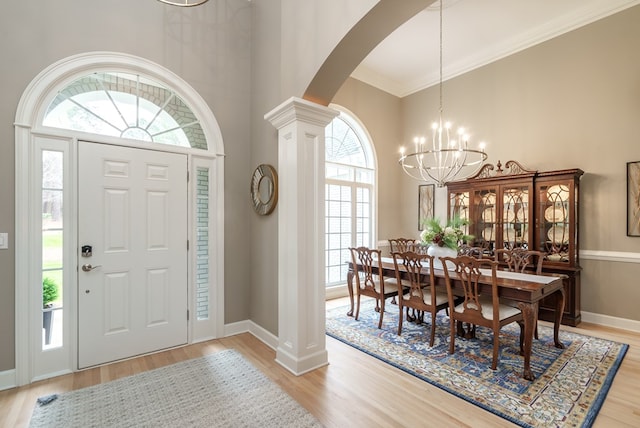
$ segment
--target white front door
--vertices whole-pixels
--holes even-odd
[[[79,142],[78,167],[78,261],[78,367],[83,368],[187,343],[187,262],[187,156],[183,155],[84,142]],[[83,246],[91,246],[91,255],[83,254]]]

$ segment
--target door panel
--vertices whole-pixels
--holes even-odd
[[[79,257],[78,282],[79,368],[87,367],[187,343],[187,155],[166,153],[81,142],[79,146],[79,202],[78,247],[92,245],[92,257]]]

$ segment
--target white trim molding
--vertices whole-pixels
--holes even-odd
[[[0,372],[0,391],[16,387],[17,386],[16,377],[16,369],[11,369],[13,370],[8,370]]]
[[[620,329],[632,331],[640,334],[640,321],[610,316],[582,311],[581,314],[581,318],[583,322],[589,323]]]
[[[608,261],[612,262],[633,263],[640,263],[640,253],[630,252],[607,251],[593,250],[581,250],[579,254],[581,259],[586,260]]]
[[[225,325],[224,328],[224,337],[234,336],[240,334],[249,333],[264,343],[273,350],[276,351],[278,346],[278,337],[268,331],[251,320],[245,320]]]

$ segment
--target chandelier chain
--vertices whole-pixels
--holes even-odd
[[[487,154],[484,151],[484,143],[480,144],[480,149],[471,149],[468,144],[469,137],[461,127],[453,137],[450,131],[451,124],[443,121],[443,0],[440,0],[439,15],[439,114],[438,121],[432,125],[432,133],[430,149],[426,137],[418,137],[414,138],[415,152],[406,154],[402,147],[399,162],[406,173],[413,178],[426,182],[433,181],[441,188],[451,181],[467,177],[476,172],[487,158]]]
[[[443,1],[445,0],[440,0],[439,17],[439,112],[440,126],[442,126],[443,104]]]

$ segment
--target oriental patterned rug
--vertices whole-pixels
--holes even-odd
[[[377,328],[379,314],[374,311],[373,299],[363,299],[359,322],[346,315],[347,306],[327,310],[326,326],[327,334],[448,392],[523,427],[588,427],[592,425],[628,348],[628,345],[560,330],[560,338],[566,349],[558,349],[553,346],[553,329],[539,325],[539,340],[534,339],[531,360],[531,366],[536,378],[532,383],[522,378],[523,359],[519,354],[519,327],[515,323],[501,329],[500,358],[496,372],[490,369],[492,357],[492,332],[478,326],[475,339],[455,338],[456,353],[449,355],[449,320],[443,310],[438,315],[434,347],[429,348],[430,321],[420,324],[405,321],[401,336],[397,335],[397,305],[386,305],[382,330]]]
[[[46,404],[36,404],[29,427],[155,427],[318,427],[322,426],[313,416],[235,350],[224,350],[211,355],[178,363],[113,381],[61,394]],[[47,402],[53,396],[41,397],[39,401]]]

